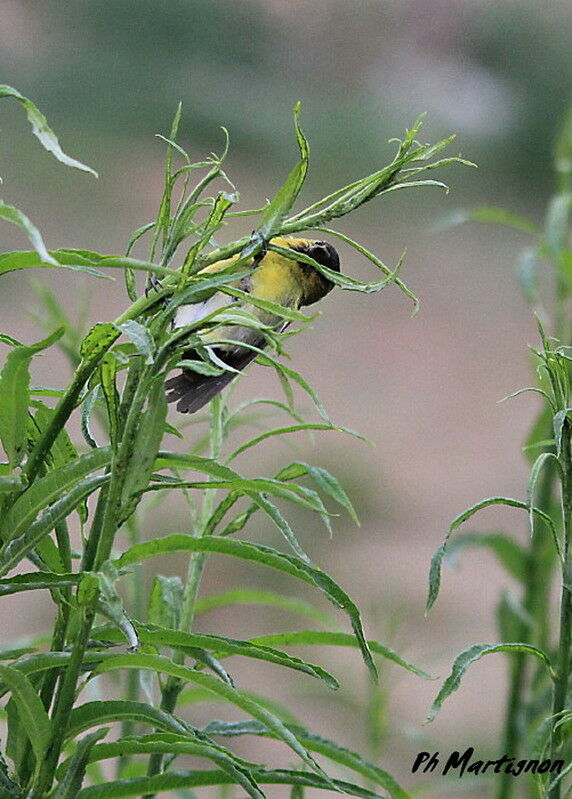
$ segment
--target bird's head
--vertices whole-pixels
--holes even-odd
[[[297,239],[273,239],[279,246],[287,246],[296,252],[309,256],[319,264],[334,271],[340,272],[340,260],[337,251],[330,243],[321,240]],[[300,272],[300,279],[303,285],[303,291],[300,306],[310,305],[320,300],[333,289],[335,284],[313,266],[303,261],[295,261],[296,265]]]

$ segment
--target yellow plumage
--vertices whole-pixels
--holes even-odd
[[[332,289],[334,284],[309,264],[288,258],[271,250],[259,257],[258,265],[250,275],[231,284],[259,299],[273,302],[285,307],[297,309],[318,301]],[[177,401],[177,409],[182,412],[194,412],[204,405],[232,380],[237,372],[227,371],[215,376],[202,375],[185,368],[180,375],[167,381],[168,401]],[[245,343],[260,348],[265,346],[264,336],[254,328],[234,324],[220,327],[200,336],[207,346],[209,340],[230,339],[238,343],[232,345],[216,345],[215,352],[233,370],[241,370],[256,357],[256,352],[240,344]],[[266,325],[279,329],[285,325],[282,318],[264,311],[244,301],[237,301],[218,291],[206,301],[182,306],[177,310],[174,320],[174,326],[182,326],[197,322],[217,309],[230,305],[244,307]],[[322,265],[339,272],[339,258],[335,249],[327,242],[298,238],[275,237],[271,243],[309,256]],[[218,272],[230,266],[239,256],[234,256],[206,267],[200,274]],[[193,350],[184,353],[184,359],[197,358]]]

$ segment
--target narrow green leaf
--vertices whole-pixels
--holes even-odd
[[[2,535],[4,542],[20,537],[43,510],[63,496],[84,478],[109,465],[111,458],[111,447],[102,447],[80,456],[76,459],[63,467],[51,471],[43,477],[35,481],[12,505],[5,515],[1,525]]]
[[[512,392],[501,399],[497,402],[501,403],[526,393],[536,393],[543,397],[547,402],[552,409],[555,410],[554,404],[553,400],[547,392],[542,389],[535,387],[525,387]]]
[[[126,639],[129,645],[129,651],[136,651],[139,647],[139,641],[133,623],[124,610],[123,600],[116,589],[116,584],[119,578],[119,573],[108,560],[101,567],[100,571],[85,573],[78,589],[78,603],[82,605],[82,591],[86,582],[88,586],[86,593],[97,594],[97,610],[113,623]],[[90,600],[86,595],[84,604],[90,604]]]
[[[560,458],[562,445],[562,438],[564,426],[568,417],[571,409],[567,408],[555,413],[552,424],[554,433],[554,443],[555,441],[557,459]],[[549,454],[548,452],[543,454]]]
[[[175,367],[190,370],[199,374],[210,376],[217,376],[223,374],[224,370],[221,368],[216,366],[212,363],[201,360],[193,359],[184,359],[177,362]]]
[[[127,246],[125,254],[128,258],[136,242],[144,235],[155,227],[155,221],[146,224],[138,228],[132,235],[129,241]]]
[[[123,270],[128,269],[149,272],[160,277],[172,277],[172,270],[160,266],[146,261],[112,255],[105,255],[91,251],[73,249],[69,248],[48,251],[49,262],[46,262],[36,251],[13,251],[0,254],[0,275],[22,269],[55,267],[88,274],[100,278],[111,280],[116,279],[101,272],[98,266]]]
[[[155,752],[206,756],[215,760],[217,756],[224,756],[243,766],[250,766],[254,764],[235,755],[225,748],[209,740],[206,735],[201,736],[203,741],[179,734],[162,732],[134,737],[129,737],[118,741],[106,742],[95,747],[90,754],[90,762],[114,758],[126,754],[147,754]],[[69,764],[65,763],[58,770],[62,771]]]
[[[30,654],[38,650],[33,647],[23,647],[15,649],[0,649],[0,660],[15,660],[22,657],[22,656]]]
[[[278,528],[292,549],[297,556],[307,563],[311,563],[311,560],[300,545],[296,536],[290,525],[277,508],[263,493],[257,492],[248,492],[248,494],[255,504],[267,514]]]
[[[356,512],[349,498],[337,479],[332,474],[322,467],[318,467],[305,463],[298,462],[292,464],[279,472],[276,479],[291,479],[308,474],[323,491],[345,509],[358,526],[360,525]]]
[[[387,790],[393,799],[410,799],[409,795],[404,790],[387,771],[362,758],[359,754],[324,737],[310,733],[297,725],[292,723],[291,728],[296,730],[296,734],[306,747],[312,751],[317,752],[363,776]],[[247,734],[275,737],[263,726],[256,722],[220,722],[216,721],[208,724],[204,729],[205,733],[209,735],[233,736]]]
[[[344,610],[349,617],[363,657],[372,677],[377,678],[377,670],[373,662],[370,650],[364,635],[359,611],[348,595],[324,572],[291,555],[284,554],[265,546],[252,544],[245,542],[209,536],[201,539],[179,534],[175,534],[159,539],[135,545],[125,552],[117,561],[118,568],[169,552],[215,552],[256,562],[284,572],[313,585],[323,591],[334,605]]]
[[[100,664],[96,669],[94,674],[104,673],[118,669],[126,669],[130,668],[147,669],[166,674],[175,678],[196,683],[222,697],[268,727],[306,763],[310,768],[321,776],[325,776],[321,768],[306,750],[299,743],[296,738],[283,724],[278,718],[245,695],[215,677],[175,663],[167,658],[157,655],[132,654],[134,655],[119,655]]]
[[[147,492],[174,488],[174,487],[203,489],[208,488],[227,489],[233,492],[238,492],[252,497],[254,501],[267,511],[268,506],[262,494],[267,493],[282,498],[320,514],[322,518],[327,517],[327,513],[319,496],[316,492],[299,485],[286,483],[269,478],[257,478],[247,479],[237,476],[233,479],[229,480],[193,481],[164,481],[153,483],[142,490]],[[274,519],[274,513],[269,511],[269,515]]]
[[[329,235],[333,235],[346,243],[362,255],[376,267],[382,271],[387,276],[392,278],[392,282],[408,297],[413,301],[414,305],[412,316],[416,315],[419,309],[420,303],[417,297],[397,275],[397,268],[392,269],[383,263],[378,257],[368,250],[362,245],[348,236],[330,228],[319,226],[317,229]],[[398,266],[403,262],[403,255],[398,263]]]
[[[19,574],[7,579],[0,579],[0,596],[8,595],[25,591],[43,589],[50,589],[73,585],[77,585],[81,578],[80,574],[72,574],[45,572],[34,572],[26,574]]]
[[[31,524],[23,535],[10,541],[4,548],[0,556],[0,576],[6,574],[34,549],[41,540],[53,530],[56,524],[63,519],[79,506],[88,496],[109,480],[109,474],[100,476],[91,476],[79,482],[63,497],[48,507],[39,519]]]
[[[5,333],[0,333],[0,343],[3,343],[9,346],[15,347],[20,346],[25,346],[22,342],[15,338]]]
[[[302,132],[299,124],[300,108],[300,103],[297,103],[294,109],[294,118],[296,135],[301,157],[300,161],[291,171],[288,177],[264,212],[260,225],[256,231],[264,241],[268,241],[275,235],[280,232],[282,222],[293,206],[299,194],[305,180],[308,167],[309,151],[308,144]]]
[[[304,423],[273,429],[265,432],[244,443],[238,447],[228,456],[227,461],[229,463],[241,453],[267,439],[275,436],[311,430],[326,430],[340,432],[345,432],[344,428],[339,427],[331,424]]]
[[[129,720],[149,725],[155,728],[191,738],[196,736],[201,737],[196,729],[186,722],[164,711],[145,703],[128,700],[106,700],[89,702],[74,708],[71,713],[70,720],[66,733],[66,740],[72,740],[82,732],[99,725],[109,723]]]
[[[109,425],[109,438],[114,452],[116,451],[119,443],[119,409],[120,399],[116,384],[116,377],[119,365],[118,361],[113,351],[107,350],[103,355],[100,362],[99,371],[101,383],[100,383],[107,410],[107,417]]]
[[[553,462],[562,481],[563,477],[563,470],[559,458],[551,452],[543,452],[536,459],[531,469],[527,489],[527,498],[530,534],[533,535],[534,531],[534,507],[533,503],[535,488],[541,473],[546,463]],[[555,536],[555,543],[559,559],[563,562],[562,548],[557,536]],[[557,448],[559,448],[559,444],[557,439]]]
[[[231,481],[235,479],[241,479],[237,472],[213,459],[196,455],[160,450],[157,455],[154,466],[154,471],[178,469],[189,469],[207,474],[222,481]]]
[[[295,260],[307,263],[323,274],[329,280],[343,289],[351,291],[357,291],[363,293],[376,293],[387,287],[393,283],[399,271],[403,260],[403,255],[394,271],[391,272],[389,276],[378,281],[364,282],[328,268],[303,253],[295,252]],[[293,260],[293,251],[275,244],[269,243],[268,248],[284,256]]]
[[[286,366],[278,361],[267,353],[262,353],[257,360],[260,364],[274,367],[278,373],[283,383],[287,379],[294,381],[311,399],[316,409],[321,417],[326,423],[335,427],[331,422],[328,413],[314,388],[296,371]],[[291,394],[287,388],[285,388],[286,397],[290,400]]]
[[[20,210],[13,206],[6,204],[0,199],[0,219],[13,223],[22,229],[35,249],[40,259],[47,264],[54,266],[58,265],[54,258],[49,253],[44,243],[40,232],[27,216]]]
[[[64,329],[60,328],[43,340],[31,346],[19,346],[14,348],[9,352],[4,366],[0,374],[0,440],[12,466],[19,466],[26,452],[25,446],[28,423],[29,391],[30,378],[29,367],[33,356],[50,346],[64,335]]]
[[[438,595],[440,587],[442,562],[451,536],[461,525],[477,512],[487,507],[499,504],[531,511],[530,505],[526,502],[504,497],[492,497],[477,503],[464,511],[452,521],[443,543],[432,557],[429,575],[429,586],[426,611],[430,610]],[[555,545],[559,551],[558,535],[553,521],[550,516],[538,508],[532,506],[532,512],[545,522],[551,532]]]
[[[358,648],[359,644],[355,637],[346,633],[306,630],[300,631],[265,635],[251,639],[252,643],[270,644],[279,646],[294,645],[340,646]],[[368,640],[368,646],[371,652],[379,655],[424,679],[435,679],[431,675],[400,657],[394,650],[374,640]]]
[[[177,755],[185,754],[206,758],[213,761],[237,784],[242,786],[252,799],[264,799],[264,795],[257,786],[251,775],[250,764],[222,747],[213,743],[192,741],[181,736],[163,733],[154,735],[143,736],[139,739],[125,738],[118,742],[103,744],[95,747],[90,754],[90,762],[130,755],[159,753]]]
[[[0,98],[5,97],[11,97],[21,104],[25,111],[28,119],[32,127],[32,132],[39,140],[45,149],[52,153],[58,160],[68,166],[72,167],[88,172],[97,177],[97,173],[88,166],[66,155],[62,150],[59,144],[58,138],[49,126],[46,118],[39,110],[32,101],[27,98],[15,89],[7,85],[0,85]]]
[[[104,323],[98,323],[91,328],[81,343],[80,352],[82,359],[86,361],[97,360],[120,335],[122,331],[114,324],[109,321]]]
[[[457,690],[466,671],[470,665],[486,655],[499,652],[510,652],[531,654],[540,659],[553,677],[552,667],[548,656],[541,650],[529,644],[523,643],[505,643],[496,645],[482,644],[477,644],[462,652],[456,659],[453,665],[451,673],[444,683],[430,710],[427,721],[433,721],[440,709],[443,703],[453,692]]]
[[[137,285],[134,271],[129,267],[125,267],[124,272],[124,281],[127,294],[131,302],[135,302],[138,298]]]
[[[169,772],[150,777],[143,777],[107,782],[103,785],[93,786],[83,789],[77,794],[77,799],[120,799],[165,791],[205,786],[232,785],[236,781],[223,771],[213,770],[194,770],[190,771]],[[258,785],[298,785],[335,791],[362,799],[384,799],[380,795],[354,784],[339,780],[331,780],[309,772],[286,770],[252,770],[252,776]]]
[[[171,209],[171,200],[174,183],[174,178],[171,171],[173,152],[175,149],[182,154],[186,161],[189,161],[187,154],[175,143],[182,111],[182,103],[179,102],[172,124],[170,133],[170,137],[167,141],[168,145],[166,155],[164,189],[157,216],[156,221],[149,226],[155,228],[150,249],[150,257],[154,259],[157,242],[159,237],[162,233],[164,244],[168,239],[172,216]]]
[[[28,678],[18,670],[10,666],[0,665],[0,676],[9,689],[18,711],[20,722],[28,737],[38,764],[42,762],[50,740],[50,721],[42,702],[34,687]]]
[[[488,549],[493,553],[499,562],[510,575],[521,581],[525,579],[526,575],[527,553],[523,547],[507,535],[500,533],[474,533],[470,532],[461,534],[452,539],[447,546],[446,559],[453,558],[462,550],[480,547]]]
[[[98,449],[98,444],[92,434],[91,427],[91,414],[94,406],[97,402],[100,389],[99,383],[88,393],[81,407],[81,431],[86,442],[91,449]]]
[[[393,799],[410,799],[409,795],[387,771],[361,757],[359,754],[324,737],[300,731],[300,738],[311,751],[318,753],[364,777],[387,791]]]
[[[118,325],[119,329],[130,339],[139,353],[145,357],[145,364],[152,364],[155,350],[155,344],[149,332],[148,328],[134,320],[130,319]]]
[[[323,468],[305,464],[308,470],[308,474],[321,489],[329,496],[344,508],[359,527],[360,523],[354,508],[349,498],[337,479],[329,472]]]
[[[154,576],[153,584],[149,599],[148,616],[149,624],[175,629],[179,627],[184,600],[183,591],[183,584],[181,578],[177,576],[169,577],[162,575]]]
[[[123,486],[122,497],[122,521],[126,520],[134,511],[140,499],[140,493],[148,484],[163,436],[167,412],[167,402],[164,387],[163,375],[161,375],[152,381],[148,397],[147,408],[142,415],[141,421],[133,447],[131,459]]]
[[[137,624],[136,629],[138,637],[142,644],[146,644],[157,648],[166,647],[179,650],[184,652],[193,649],[203,649],[213,653],[220,659],[233,655],[238,655],[268,662],[298,671],[322,680],[333,690],[339,687],[337,680],[322,668],[264,644],[257,643],[220,636],[195,633],[188,633],[151,624],[147,625]],[[106,627],[97,629],[97,635],[107,641],[122,642],[120,631]]]
[[[292,380],[299,385],[306,394],[311,398],[313,403],[322,419],[334,428],[339,430],[343,430],[359,437],[359,435],[345,428],[340,428],[333,425],[325,408],[315,390],[298,372],[286,366],[268,353],[260,348],[241,341],[241,347],[254,351],[258,353],[257,363],[261,365],[274,368],[280,380],[291,411],[292,413],[294,403],[293,394],[288,381]],[[229,339],[218,339],[212,344],[228,344],[235,345],[236,341]]]
[[[107,735],[109,728],[103,728],[88,734],[78,741],[74,753],[69,761],[65,775],[53,792],[52,799],[75,799],[82,785],[92,749],[97,742]]]
[[[243,413],[254,406],[268,406],[271,408],[277,408],[293,418],[298,423],[303,424],[304,420],[302,416],[296,413],[286,404],[277,400],[259,398],[255,398],[243,402],[229,410],[227,418],[227,426],[229,429],[231,424],[240,424],[249,423],[252,419],[251,415]],[[256,418],[260,418],[258,411],[254,411]]]
[[[6,755],[11,759],[15,769],[18,773],[23,767],[28,768],[34,765],[34,760],[33,753],[30,749],[29,739],[24,728],[23,721],[18,707],[13,697],[10,697],[3,709],[3,714],[7,728],[5,748]]]
[[[260,309],[273,316],[291,321],[309,322],[316,317],[311,317],[295,309],[286,307],[271,301],[257,297],[234,286],[224,286],[219,290],[223,293],[240,298],[250,305]]]
[[[78,452],[65,428],[62,428],[58,434],[50,450],[51,464],[55,469],[60,468],[75,460],[78,456]],[[54,414],[54,410],[50,408],[40,401],[34,400],[30,404],[35,410],[33,416],[33,425],[37,432],[38,436],[43,435],[53,420]]]

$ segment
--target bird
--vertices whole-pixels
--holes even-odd
[[[200,337],[205,346],[219,339],[233,340],[233,344],[217,344],[212,346],[212,353],[233,371],[223,371],[219,374],[207,375],[184,367],[180,374],[166,381],[167,401],[176,403],[177,410],[182,413],[194,413],[203,407],[229,384],[259,353],[240,342],[262,350],[267,343],[263,332],[252,327],[232,323],[200,333]],[[310,264],[292,259],[265,247],[248,265],[255,268],[250,274],[229,285],[255,297],[296,310],[319,301],[333,289],[335,284]],[[181,327],[198,322],[216,310],[229,306],[247,310],[265,325],[282,332],[289,323],[282,318],[251,304],[244,298],[234,298],[219,291],[204,301],[182,305],[176,310],[173,320],[173,328]],[[274,237],[270,243],[310,257],[318,263],[336,272],[340,272],[340,260],[336,249],[326,241],[289,237]],[[215,273],[229,267],[239,256],[214,262],[198,274]],[[197,359],[196,349],[186,349],[181,360]]]

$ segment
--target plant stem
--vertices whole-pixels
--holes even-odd
[[[115,338],[111,338],[101,350],[95,358],[88,358],[77,367],[69,387],[56,406],[54,414],[50,423],[32,451],[24,468],[24,472],[29,482],[34,480],[58,434],[62,430],[74,409],[83,388],[99,364],[104,354],[115,342],[122,332],[118,330]],[[130,319],[134,319],[157,301],[158,297],[149,297],[143,296],[134,303],[122,314],[115,320],[114,324],[119,325]],[[165,279],[169,282],[169,278]]]
[[[206,553],[197,552],[190,556],[184,593],[183,604],[179,629],[186,632],[191,632],[200,584],[206,561]],[[210,454],[213,459],[219,458],[223,443],[222,414],[222,401],[220,395],[211,400],[211,409]],[[183,687],[182,681],[176,678],[169,677],[162,693],[161,709],[169,713],[174,711],[178,697]],[[200,527],[197,533],[197,538],[205,535],[209,529],[208,522],[213,512],[216,493],[216,489],[206,489],[201,515]],[[154,754],[149,758],[148,775],[151,776],[160,773],[164,759],[162,754]],[[178,664],[183,664],[185,656],[182,651],[175,651],[172,660]],[[149,794],[143,799],[153,799],[154,794]]]
[[[141,417],[141,411],[147,395],[147,382],[142,378],[134,394],[125,422],[121,445],[111,464],[111,480],[106,491],[101,491],[82,565],[86,569],[99,569],[109,557],[117,530],[121,522],[122,493],[133,451],[133,447]],[[49,748],[30,799],[44,799],[51,786],[58,763],[74,701],[83,659],[96,612],[98,598],[97,594],[83,610],[83,616],[74,644],[70,661],[60,682],[52,716],[52,736]]]
[[[66,668],[55,702],[54,712],[52,720],[52,737],[37,780],[30,794],[30,799],[45,799],[51,786],[62,748],[68,728],[69,719],[74,704],[77,683],[81,669],[84,655],[95,616],[95,607],[85,609],[82,620],[69,663]]]
[[[565,707],[569,680],[570,660],[570,648],[572,640],[572,595],[570,590],[572,571],[572,561],[570,556],[572,527],[572,456],[571,441],[572,425],[568,417],[563,425],[561,461],[563,468],[562,491],[562,503],[564,534],[564,557],[560,612],[560,633],[557,659],[556,676],[554,684],[552,713],[553,725],[551,739],[550,757],[553,761],[557,759],[562,747],[562,734],[556,726]],[[561,783],[557,782],[548,794],[548,799],[561,799]]]
[[[24,469],[25,475],[30,483],[35,479],[45,460],[46,456],[59,433],[63,428],[74,409],[82,389],[97,366],[99,362],[87,361],[76,370],[69,388],[61,399],[56,407],[50,423],[32,451]],[[108,346],[112,346],[112,340]]]
[[[535,520],[533,533],[526,561],[525,591],[522,603],[526,618],[521,620],[518,631],[515,635],[516,640],[528,642],[544,649],[544,642],[538,638],[544,633],[547,626],[544,618],[548,603],[547,589],[550,583],[545,572],[546,555],[545,551],[547,544],[551,546],[543,530],[538,529],[539,522]],[[511,667],[506,717],[503,739],[503,752],[512,757],[518,757],[522,743],[523,723],[523,715],[529,696],[525,694],[528,660],[525,654],[521,653],[511,660]],[[555,474],[551,464],[546,464],[536,504],[542,510],[549,514]],[[503,772],[500,777],[497,799],[509,799],[513,796],[515,783],[512,775]],[[533,625],[526,619],[533,620]]]
[[[128,606],[133,609],[134,617],[140,619],[144,618],[145,604],[145,597],[144,590],[145,586],[144,573],[141,564],[137,564],[132,570],[127,586]],[[140,679],[141,671],[129,668],[126,678],[126,699],[134,701],[139,700]],[[140,528],[136,513],[129,520],[127,524],[129,531],[129,541],[131,547],[141,541]],[[133,720],[124,720],[121,725],[120,740],[135,734],[136,724]],[[117,779],[121,776],[123,769],[133,760],[131,755],[122,753],[118,759],[116,771]]]
[[[106,506],[109,487],[109,482],[101,488],[93,517],[90,534],[85,546],[80,566],[80,572],[89,571],[93,570],[97,548],[101,534],[101,528]]]
[[[142,377],[134,394],[129,412],[127,416],[118,453],[113,457],[111,465],[111,477],[101,521],[101,526],[96,547],[93,567],[97,570],[110,556],[114,540],[118,527],[121,522],[122,494],[132,458],[137,433],[141,420],[141,413],[148,391],[148,382]]]

